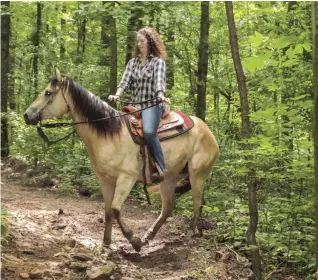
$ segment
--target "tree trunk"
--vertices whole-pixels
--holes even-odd
[[[102,66],[110,66],[110,55],[109,51],[110,45],[110,36],[109,32],[110,28],[110,16],[108,15],[103,15],[101,19],[101,52],[99,64]],[[108,1],[106,2],[107,1],[103,2],[103,5],[108,5],[109,3]]]
[[[233,9],[232,2],[225,2],[227,16],[230,41],[232,56],[234,64],[237,80],[240,97],[241,112],[241,116],[243,132],[243,137],[246,139],[250,138],[251,132],[250,127],[249,114],[248,95],[245,78],[240,58],[237,37],[236,28],[234,20]],[[249,164],[248,169],[249,169],[247,181],[250,219],[249,227],[247,231],[247,243],[251,250],[250,249],[252,264],[252,270],[257,280],[262,279],[261,266],[261,261],[258,247],[256,239],[256,234],[258,222],[258,213],[256,191],[255,172]],[[246,150],[251,149],[247,144],[242,147]],[[246,160],[250,161],[250,157],[246,156]]]
[[[112,16],[110,16],[110,43],[111,59],[110,78],[110,94],[114,94],[116,92],[117,86],[117,40],[116,23],[116,19]],[[113,7],[115,6],[115,2],[110,3]]]
[[[175,33],[175,29],[174,31],[175,25],[175,19],[171,19],[170,22],[167,35],[167,40],[166,44],[167,52],[167,59],[166,64],[167,62],[167,68],[166,77],[167,89],[172,89],[174,85],[174,59],[175,41],[175,37],[174,39]]]
[[[37,4],[37,21],[36,30],[34,34],[32,39],[34,48],[33,66],[34,86],[34,97],[38,95],[38,65],[40,46],[41,29],[42,25],[42,5],[39,1]]]
[[[8,125],[6,113],[7,113],[8,93],[8,85],[9,63],[9,56],[10,34],[11,31],[10,26],[10,17],[9,13],[7,13],[1,16],[1,110],[2,114],[1,119],[1,157],[7,157],[9,154],[8,131]],[[10,1],[3,1],[2,4],[5,8],[7,12],[9,12],[10,5]]]
[[[60,21],[61,28],[61,32],[60,49],[60,60],[64,60],[66,50],[65,47],[64,33],[66,22],[67,21],[63,18],[61,18]],[[64,3],[62,1],[62,13],[65,14],[66,12],[66,7]]]
[[[138,31],[142,26],[142,22],[141,20],[143,13],[142,4],[143,3],[135,1],[137,2],[133,2],[132,6],[131,15],[128,21],[127,35],[126,52],[126,57],[125,64],[129,63],[128,62],[132,57],[132,53],[133,49],[136,39],[136,35],[134,32]]]
[[[14,67],[15,61],[15,48],[10,42],[10,48],[9,67],[9,73],[11,74],[9,78],[8,76],[8,101],[10,110],[16,111],[16,105],[15,90],[14,92],[15,86],[14,69],[16,68]]]
[[[207,78],[208,64],[209,34],[209,1],[201,1],[201,14],[200,35],[200,39],[198,53],[198,68],[197,81],[198,79],[197,86],[197,101],[196,116],[200,118],[205,122],[206,110],[206,86]]]
[[[85,52],[86,36],[86,26],[87,20],[85,16],[84,16],[83,20],[79,19],[78,22],[78,32],[77,51],[77,55],[76,64],[84,63],[83,62],[83,57]],[[80,2],[78,2],[78,9],[80,9]]]
[[[82,22],[81,26],[82,42],[82,47],[81,56],[82,60],[81,62],[83,61],[83,57],[85,52],[86,42],[86,26],[87,20],[85,17],[84,20]]]
[[[314,159],[315,189],[315,207],[316,213],[315,211],[316,223],[316,267],[318,270],[318,44],[317,39],[318,41],[317,24],[317,2],[312,2],[312,47],[313,47],[312,51],[313,61],[312,59],[313,67],[313,74],[314,96],[314,118],[313,122],[314,122],[313,136],[314,140]]]

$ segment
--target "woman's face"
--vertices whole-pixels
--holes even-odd
[[[148,55],[148,42],[147,38],[143,35],[139,33],[137,35],[137,45],[142,55]]]

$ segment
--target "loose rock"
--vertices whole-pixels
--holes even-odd
[[[42,277],[43,271],[42,271],[38,269],[33,269],[30,273],[30,278],[33,279],[42,279]]]
[[[94,257],[94,255],[93,254],[85,253],[75,253],[71,254],[71,257],[76,260],[83,261],[92,261]]]
[[[106,280],[111,279],[111,276],[115,273],[116,267],[117,266],[113,263],[109,263],[107,266],[97,267],[98,268],[93,268],[87,271],[86,280]]]
[[[70,264],[70,268],[74,270],[81,271],[79,272],[86,271],[88,267],[89,266],[85,263],[75,262],[71,262]]]
[[[29,274],[24,272],[21,272],[20,275],[21,278],[24,279],[28,279],[29,278]]]

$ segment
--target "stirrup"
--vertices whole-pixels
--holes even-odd
[[[164,181],[164,173],[157,162],[155,162],[155,166],[158,171],[159,172],[153,172],[155,173],[151,174],[151,181],[155,183],[156,182],[160,182]]]

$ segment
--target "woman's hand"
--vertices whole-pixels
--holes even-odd
[[[116,101],[120,99],[120,96],[116,95],[109,95],[108,98],[109,101]]]
[[[158,97],[160,98],[162,102],[165,102],[170,104],[171,103],[170,98],[163,96],[162,97]]]

